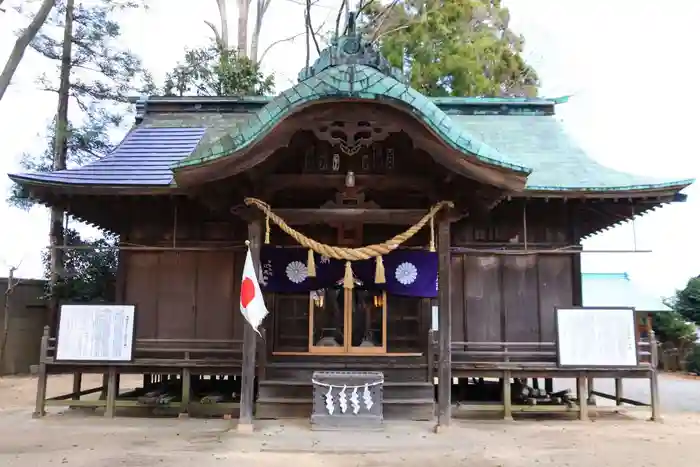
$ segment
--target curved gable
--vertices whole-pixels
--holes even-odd
[[[340,99],[348,99],[371,102],[384,102],[397,106],[419,119],[447,146],[459,152],[464,157],[502,169],[506,169],[528,175],[531,169],[517,163],[504,154],[481,141],[456,123],[432,101],[407,85],[370,66],[358,64],[344,64],[326,68],[319,73],[304,80],[282,93],[250,117],[247,122],[208,145],[198,147],[193,154],[172,166],[173,170],[191,168],[223,158],[232,156],[251,147],[272,131],[276,125],[300,110],[314,103]]]

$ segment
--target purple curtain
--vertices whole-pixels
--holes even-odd
[[[316,277],[308,277],[307,262],[308,250],[301,248],[287,248],[264,246],[261,251],[261,286],[263,290],[271,292],[291,293],[306,292],[334,286],[342,283],[345,269],[345,261],[331,259],[314,254],[316,269]],[[384,290],[391,294],[418,297],[437,297],[438,262],[436,253],[422,250],[398,249],[383,257],[386,280],[385,284],[374,284],[376,259],[352,262],[352,268],[356,279],[363,287]]]

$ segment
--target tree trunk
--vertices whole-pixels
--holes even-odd
[[[263,20],[271,0],[256,0],[256,20],[252,38],[251,39],[250,54],[249,58],[254,62],[258,62],[258,56],[259,40],[263,23]]]
[[[55,143],[55,150],[53,164],[53,171],[65,170],[67,161],[68,121],[68,110],[70,90],[70,79],[72,56],[72,43],[74,0],[66,0],[66,14],[63,41],[58,99],[58,106],[56,120]],[[58,297],[56,297],[55,288],[62,272],[64,252],[56,247],[61,246],[64,238],[63,223],[64,211],[54,206],[51,210],[50,223],[50,243],[51,247],[50,262],[50,276],[51,298],[50,308],[51,318],[50,323],[55,333],[58,314]]]
[[[250,0],[238,0],[239,17],[238,18],[238,37],[237,52],[239,57],[248,57],[248,49],[247,45],[248,37],[248,24]]]
[[[219,10],[220,16],[220,22],[221,26],[220,39],[221,41],[220,46],[222,49],[222,55],[229,50],[229,41],[228,22],[226,4],[226,0],[217,0],[217,5]]]
[[[26,29],[22,31],[15,43],[10,55],[0,76],[0,99],[1,101],[20,63],[27,48],[38,32],[46,20],[50,12],[54,5],[54,0],[43,0],[39,10]]]

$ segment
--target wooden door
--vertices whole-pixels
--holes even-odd
[[[309,352],[321,354],[382,354],[387,352],[386,337],[386,296],[384,292],[357,288],[350,290],[339,287],[333,287],[309,293]]]

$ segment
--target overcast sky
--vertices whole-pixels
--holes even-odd
[[[698,74],[695,28],[700,14],[700,1],[680,0],[665,4],[656,0],[512,0],[505,3],[510,7],[513,27],[526,37],[526,58],[535,66],[543,82],[542,96],[574,95],[570,102],[556,109],[570,133],[596,161],[622,171],[671,178],[699,178],[700,164],[694,140],[700,98],[693,86]],[[690,198],[686,203],[669,206],[600,235],[584,244],[589,249],[634,249],[649,250],[653,253],[584,255],[583,270],[590,272],[629,272],[632,278],[656,295],[668,296],[700,271],[700,252],[692,247],[696,235],[695,221],[700,205],[700,188],[693,186],[686,191]],[[123,22],[126,44],[139,55],[158,79],[180,59],[184,48],[205,44],[210,32],[204,21],[219,23],[215,0],[151,0],[152,8],[146,13],[131,13]],[[0,104],[0,189],[5,199],[10,181],[2,174],[18,170],[18,161],[23,152],[41,147],[38,135],[55,112],[55,96],[37,91],[34,80],[48,64],[33,52],[28,52],[8,93]],[[0,276],[5,276],[8,266],[20,264],[19,276],[41,277],[40,250],[48,244],[48,216],[46,210],[37,206],[29,213],[0,204]],[[303,32],[303,4],[294,0],[272,0],[263,28],[261,51],[275,41]],[[274,46],[265,57],[263,68],[275,74],[278,92],[293,84],[305,57],[303,38]],[[14,41],[13,31],[22,23],[20,16],[10,11],[0,15],[0,60],[3,64]],[[321,0],[313,15],[313,23],[333,22],[338,0]],[[231,34],[235,44],[235,2],[230,2]]]

